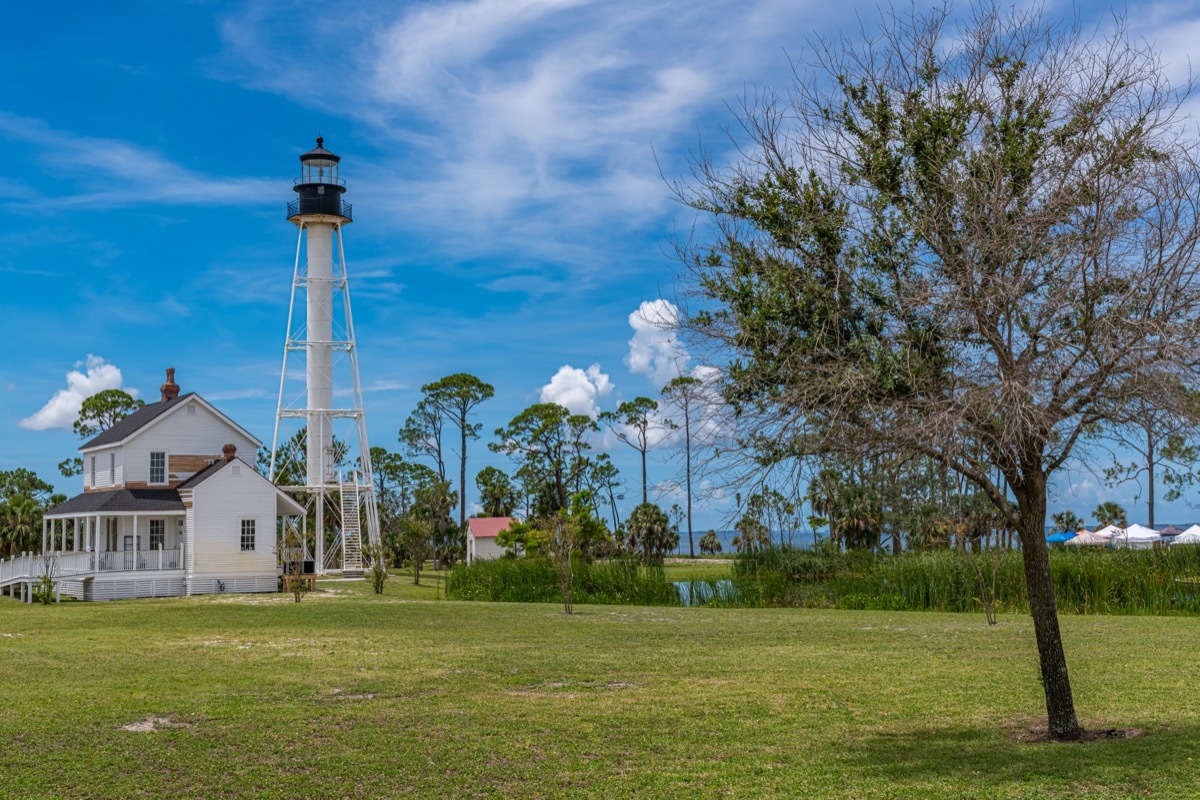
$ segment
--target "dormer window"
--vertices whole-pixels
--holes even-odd
[[[149,484],[162,484],[166,483],[166,452],[150,452],[150,465]]]

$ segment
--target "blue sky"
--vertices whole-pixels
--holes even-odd
[[[344,231],[372,444],[396,449],[396,433],[426,383],[453,372],[470,371],[496,386],[496,397],[480,410],[486,433],[540,399],[562,400],[578,411],[606,410],[640,394],[653,395],[687,354],[653,327],[631,328],[630,314],[676,292],[671,243],[695,221],[672,200],[664,180],[686,176],[688,154],[701,141],[725,158],[731,104],[754,86],[785,86],[807,36],[857,31],[856,12],[872,16],[874,4],[811,4],[773,0],[690,2],[515,0],[508,2],[443,2],[22,4],[6,11],[0,102],[0,199],[7,223],[0,232],[0,315],[9,341],[0,370],[0,469],[26,465],[73,494],[78,484],[58,478],[55,465],[77,447],[67,417],[72,398],[116,383],[153,402],[166,366],[175,366],[183,391],[197,391],[265,441],[273,424],[296,231],[284,218],[298,161],[318,131],[340,156],[356,221]],[[1135,28],[1161,48],[1173,70],[1184,71],[1200,15],[1193,4],[1139,5]],[[1133,489],[1102,490],[1083,472],[1060,486],[1057,505],[1091,510],[1101,494],[1129,501]],[[611,449],[635,494],[636,455],[618,442]],[[722,524],[725,509],[719,500],[697,510],[697,528]],[[509,466],[479,443],[470,453],[469,475],[489,463]],[[662,462],[651,464],[652,480],[667,481],[677,468]],[[1085,19],[1106,12],[1084,6]]]

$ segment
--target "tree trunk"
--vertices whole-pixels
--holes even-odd
[[[1020,492],[1015,492],[1021,526],[1018,532],[1021,541],[1025,578],[1038,649],[1047,711],[1049,737],[1056,740],[1078,740],[1083,733],[1076,716],[1058,620],[1056,603],[1049,566],[1049,549],[1045,542],[1046,484],[1043,475],[1026,481]]]
[[[693,537],[692,516],[691,473],[690,428],[690,419],[685,410],[685,476],[688,532],[690,557],[695,559],[695,553]]]
[[[460,420],[461,442],[460,483],[460,529],[465,523],[466,496],[465,489],[467,454],[467,423],[465,415]]]
[[[1147,439],[1148,445],[1147,451],[1148,483],[1148,527],[1155,530],[1155,453],[1154,442],[1152,434],[1148,431]]]
[[[648,502],[647,495],[647,470],[646,465],[647,453],[647,449],[641,449],[641,456],[642,480],[642,503],[644,504]]]

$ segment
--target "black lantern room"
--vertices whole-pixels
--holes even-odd
[[[324,139],[318,135],[315,148],[301,155],[301,177],[296,180],[294,189],[298,194],[298,199],[288,204],[288,218],[293,221],[302,216],[313,215],[341,217],[344,223],[352,220],[351,205],[342,201],[342,195],[346,190],[344,181],[338,177],[338,165],[340,157],[323,147]]]

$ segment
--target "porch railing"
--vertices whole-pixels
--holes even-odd
[[[51,554],[49,561],[41,554],[23,553],[8,560],[0,559],[0,585],[15,580],[36,580],[44,574],[49,563],[52,578],[59,579],[99,572],[177,570],[182,568],[182,549],[155,550],[92,552],[71,552]]]
[[[177,549],[153,549],[155,550],[121,551],[111,551],[88,554],[96,557],[95,571],[100,572],[123,571],[172,570],[181,569],[181,551]]]

